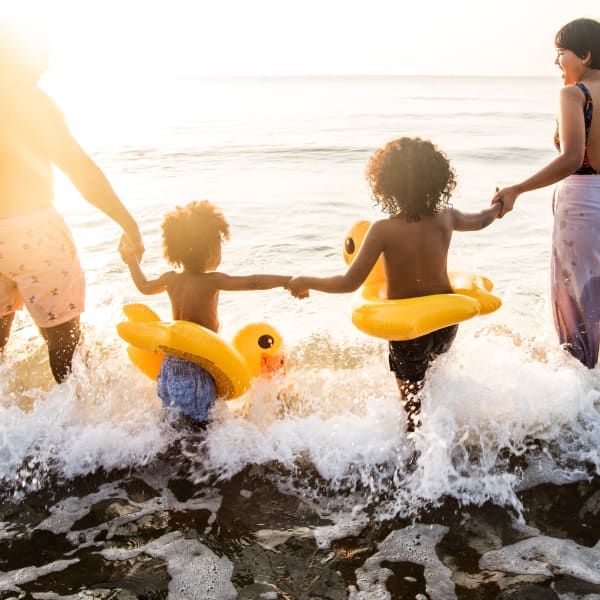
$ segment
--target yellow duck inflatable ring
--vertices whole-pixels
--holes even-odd
[[[128,344],[127,353],[133,364],[154,381],[158,376],[164,355],[173,355],[199,364],[214,377],[218,396],[228,400],[237,398],[248,390],[254,377],[269,377],[277,373],[285,373],[286,364],[282,338],[277,329],[266,323],[251,323],[237,332],[231,344],[212,331],[197,324],[185,321],[162,322],[157,314],[144,304],[128,304],[122,308],[128,320],[117,324],[117,332]]]
[[[432,295],[412,298],[391,300],[385,299],[386,280],[382,257],[380,256],[362,287],[355,295],[351,308],[353,324],[361,331],[371,336],[398,341],[409,340],[477,316],[493,312],[501,306],[501,300],[491,293],[494,284],[487,278],[473,273],[463,272],[448,272],[453,293]],[[365,220],[356,222],[344,236],[343,255],[346,263],[350,264],[357,253],[371,223]]]

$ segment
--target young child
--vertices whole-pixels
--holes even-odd
[[[229,239],[229,225],[221,211],[207,200],[195,201],[166,214],[162,223],[163,253],[168,262],[177,267],[183,267],[182,271],[168,271],[156,279],[148,280],[141,269],[137,255],[129,245],[126,236],[122,238],[119,249],[122,258],[128,266],[135,285],[141,293],[148,295],[167,291],[171,303],[173,319],[190,321],[203,326],[215,332],[219,331],[218,306],[220,290],[262,290],[285,286],[290,276],[261,274],[242,276],[232,276],[215,271],[221,261],[221,241]],[[165,356],[158,378],[157,392],[165,407],[175,407],[196,421],[205,422],[216,397],[215,383],[211,375],[198,365],[189,361],[171,356]]]
[[[359,252],[345,274],[328,277],[298,276],[291,279],[285,287],[296,297],[307,297],[309,289],[332,293],[343,293],[355,291],[366,279],[379,256],[383,254],[387,284],[387,299],[398,299],[453,292],[447,274],[447,258],[452,232],[479,230],[494,222],[502,208],[495,205],[480,212],[467,214],[451,207],[449,199],[456,185],[455,174],[446,156],[429,141],[404,137],[390,142],[382,149],[378,149],[370,159],[365,173],[375,201],[389,217],[375,222],[369,228]],[[458,326],[454,325],[409,341],[389,341],[389,368],[394,372],[407,416],[407,430],[412,432],[417,425],[420,402],[416,395],[422,388],[427,368],[434,358],[449,349],[456,335]]]

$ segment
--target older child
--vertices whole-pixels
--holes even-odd
[[[466,214],[450,206],[449,199],[456,185],[455,174],[446,156],[429,141],[405,137],[390,142],[382,149],[377,150],[368,163],[366,174],[374,199],[389,217],[375,222],[371,226],[357,255],[345,274],[328,277],[296,276],[286,286],[295,297],[307,297],[309,289],[332,293],[353,292],[364,282],[379,256],[383,254],[387,284],[387,299],[398,299],[453,292],[447,274],[447,256],[453,231],[472,231],[484,228],[496,219],[502,207],[494,206],[477,213]],[[435,357],[449,349],[456,335],[458,326],[454,325],[409,341],[389,341],[389,368],[395,372],[398,386],[408,417],[408,431],[414,430],[421,403],[416,396],[422,387],[428,365]]]
[[[242,276],[232,276],[215,271],[221,261],[221,241],[229,239],[229,225],[221,211],[207,200],[192,202],[165,215],[162,225],[163,253],[168,262],[177,267],[183,267],[183,271],[168,271],[156,279],[148,280],[142,271],[136,254],[124,235],[119,249],[124,262],[128,265],[133,281],[140,292],[147,295],[167,291],[171,302],[173,319],[191,321],[216,332],[219,328],[218,310],[219,292],[223,290],[262,290],[285,286],[290,276],[261,274]],[[175,407],[197,421],[205,421],[216,396],[215,381],[200,365],[172,356],[165,356],[158,378],[158,393],[165,407]]]

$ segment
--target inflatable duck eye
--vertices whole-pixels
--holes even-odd
[[[345,233],[344,240],[343,255],[345,262],[349,265],[351,263],[359,249],[370,225],[370,221],[361,220],[352,225],[350,229]]]
[[[261,335],[258,339],[258,344],[261,348],[266,349],[271,348],[275,343],[275,341],[271,335],[265,334]]]
[[[354,239],[351,237],[347,237],[345,240],[344,247],[345,253],[349,255],[353,255],[355,251],[355,246]]]

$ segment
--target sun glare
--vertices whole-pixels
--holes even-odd
[[[508,0],[494,5],[473,0],[433,0],[427,3],[401,2],[394,0],[306,0],[298,5],[276,0],[226,0],[211,3],[195,0],[21,0],[0,0],[0,16],[17,15],[35,19],[47,28],[54,54],[56,70],[80,78],[104,81],[139,75],[227,75],[354,75],[377,74],[420,75],[547,75],[554,73],[551,59],[546,61],[554,31],[567,20],[589,13],[589,0],[574,0],[568,4],[549,5],[545,0]]]

